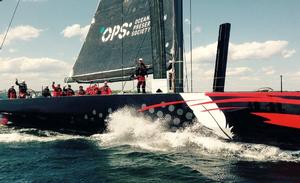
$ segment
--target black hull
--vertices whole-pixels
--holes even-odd
[[[260,92],[242,93],[216,93],[167,94],[142,94],[102,96],[82,96],[66,97],[7,100],[0,101],[0,112],[11,122],[11,126],[27,127],[51,130],[67,133],[72,133],[86,135],[91,135],[97,133],[101,133],[106,130],[107,124],[107,118],[109,114],[125,107],[133,108],[137,115],[143,115],[154,120],[158,118],[162,118],[166,121],[172,131],[193,123],[196,119],[209,129],[223,133],[222,137],[229,138],[239,141],[269,144],[291,149],[300,149],[300,92],[292,92],[278,93],[274,92],[264,93]]]
[[[285,149],[300,149],[300,92],[286,92],[284,93],[275,92],[271,93],[238,93],[216,94],[208,94],[217,104],[220,109],[223,109],[223,112],[226,117],[226,121],[229,128],[231,128],[231,132],[234,134],[233,139],[238,141],[256,143],[260,143],[278,146]]]
[[[82,96],[66,97],[44,98],[40,98],[21,100],[6,100],[0,101],[0,111],[4,112],[3,114],[8,117],[8,120],[12,122],[9,126],[14,126],[52,130],[67,133],[72,133],[84,135],[90,135],[98,133],[101,133],[106,130],[106,120],[109,114],[125,107],[133,108],[136,112],[136,115],[144,115],[155,119],[161,117],[163,118],[167,116],[170,124],[170,128],[174,128],[182,126],[186,122],[190,123],[194,118],[193,112],[191,110],[185,103],[175,105],[171,112],[167,107],[160,107],[158,110],[154,109],[141,112],[140,110],[145,106],[161,104],[163,102],[183,101],[179,94],[163,94],[155,95],[147,94],[145,95],[123,95],[101,96]],[[192,119],[185,119],[185,114],[189,113],[192,114]],[[177,109],[181,109],[185,113],[179,115],[176,113]],[[172,122],[176,119],[177,123]]]

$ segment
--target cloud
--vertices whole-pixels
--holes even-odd
[[[252,71],[252,69],[247,67],[237,67],[235,68],[228,68],[227,72],[227,76],[240,76],[248,74]]]
[[[72,67],[72,65],[64,61],[50,58],[36,58],[20,57],[15,58],[0,58],[0,81],[4,86],[9,87],[14,82],[15,78],[23,79],[27,81],[31,88],[38,89],[43,85],[50,85],[53,80],[58,81],[63,81],[64,76],[67,76]]]
[[[230,58],[233,60],[239,60],[256,59],[254,60],[261,59],[268,59],[275,55],[282,54],[286,49],[288,45],[288,41],[284,41],[278,40],[280,41],[276,41],[256,42],[248,42],[240,44],[235,44],[231,43],[230,46]]]
[[[15,53],[19,50],[11,48],[7,51],[9,51],[9,53]]]
[[[274,56],[280,56],[285,59],[288,58],[292,57],[296,52],[296,50],[291,50],[287,49],[288,45],[288,41],[284,41],[280,40],[279,41],[275,41],[269,40],[271,41],[261,42],[247,42],[239,44],[231,43],[230,42],[229,49],[229,59],[234,61],[241,60],[258,60],[265,59],[263,60],[269,59]],[[217,42],[204,46],[201,46],[193,49],[193,59],[199,61],[211,61],[215,60],[216,56]],[[189,54],[191,53],[187,53],[187,57]]]
[[[0,73],[49,73],[53,72],[56,73],[66,69],[71,69],[70,65],[63,61],[58,60],[49,58],[34,58],[22,57],[19,57],[15,58],[0,58]]]
[[[82,26],[78,24],[74,24],[70,26],[68,26],[60,33],[62,33],[64,37],[69,38],[76,37],[80,37],[80,40],[84,40],[87,34],[90,27],[90,25],[87,25],[83,27],[80,27]]]
[[[296,52],[296,50],[294,49],[292,50],[283,50],[282,54],[283,58],[289,58],[293,56]]]
[[[202,32],[202,28],[200,26],[196,26],[192,32],[194,34],[200,34]]]
[[[29,41],[40,36],[40,34],[43,30],[42,29],[38,29],[34,27],[27,25],[20,25],[22,26],[18,26],[11,29],[10,30],[7,36],[5,44],[7,45],[15,41]],[[3,34],[0,34],[0,40],[3,40],[5,33],[1,33]]]
[[[265,67],[261,69],[264,74],[267,75],[272,75],[276,73],[275,69],[272,67]]]

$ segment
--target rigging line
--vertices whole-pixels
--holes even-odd
[[[18,0],[17,4],[15,8],[12,16],[8,27],[6,31],[5,35],[2,41],[0,48],[1,51],[3,47],[9,31],[13,21],[18,8],[21,0]]]
[[[184,54],[184,65],[186,66],[184,66],[185,70],[185,82],[183,83],[186,83],[186,88],[188,92],[189,90],[188,78],[187,67],[186,54]],[[185,53],[186,50],[185,47],[186,46],[184,42],[183,46],[184,44],[184,48],[182,49],[184,49],[184,53]]]
[[[193,74],[192,70],[193,66],[192,65],[193,53],[193,49],[192,34],[192,0],[190,0],[190,59],[191,69],[190,67],[191,73],[191,77],[190,75],[191,79],[191,92],[193,92]]]
[[[124,49],[123,51],[124,47],[124,39],[122,39],[121,42],[121,49],[122,65],[122,93],[124,93],[124,84],[125,86],[123,79],[124,81]],[[124,0],[122,3],[122,10],[121,14],[122,22],[122,26],[124,23]]]

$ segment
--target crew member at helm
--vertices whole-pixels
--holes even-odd
[[[146,78],[144,77],[148,77],[147,70],[147,68],[145,64],[144,63],[143,58],[139,58],[136,68],[136,72],[135,73],[137,81],[138,79],[137,88],[137,92],[140,93],[140,88],[142,85],[142,92],[145,93],[146,93],[145,86],[146,88]]]

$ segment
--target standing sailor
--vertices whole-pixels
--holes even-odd
[[[53,82],[52,85],[53,93],[53,97],[54,97],[62,96],[62,90],[60,86],[60,85],[59,83],[56,87],[55,84],[55,82]]]
[[[139,94],[140,92],[140,88],[142,85],[142,92],[145,93],[146,93],[145,86],[146,88],[146,80],[145,76],[148,77],[147,70],[147,68],[143,61],[143,58],[139,58],[138,63],[136,69],[136,74],[135,72],[136,78],[138,81],[137,86],[137,90]]]
[[[17,98],[16,89],[15,91],[14,86],[10,86],[12,87],[8,90],[8,98],[11,99],[16,99]]]
[[[17,78],[15,84],[19,86],[19,98],[26,98],[27,92],[27,85],[24,80],[20,83],[19,84],[18,80]]]

